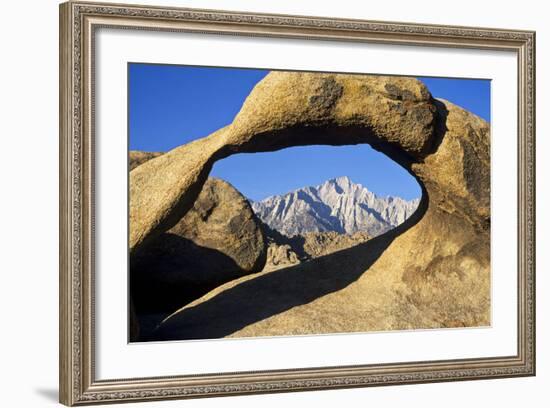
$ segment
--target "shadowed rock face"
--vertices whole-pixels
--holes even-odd
[[[260,222],[254,214],[247,200],[227,182],[214,178],[208,178],[192,208],[169,230],[149,241],[131,260],[131,280],[133,299],[139,313],[148,312],[171,311],[219,285],[247,274],[260,271],[265,264],[267,248]],[[130,155],[130,168],[135,167],[161,154],[132,151]]]
[[[386,154],[414,175],[424,189],[418,211],[402,225],[388,233],[351,248],[285,269],[244,277],[217,288],[166,319],[157,332],[157,339],[172,339],[295,334],[489,325],[490,311],[490,239],[489,126],[480,118],[448,102],[434,100],[421,82],[411,78],[273,72],[255,87],[232,124],[203,139],[177,148],[134,169],[130,174],[130,246],[132,254],[138,253],[143,244],[172,227],[193,205],[214,162],[233,153],[277,150],[291,146],[314,144],[337,145],[367,143]]]

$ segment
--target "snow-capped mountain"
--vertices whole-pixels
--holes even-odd
[[[360,184],[353,183],[348,177],[340,177],[326,181],[318,186],[311,186],[302,188],[283,195],[271,196],[261,201],[251,202],[253,210],[260,219],[272,228],[288,236],[310,232],[334,231],[340,233],[352,234],[359,231],[367,232],[371,236],[379,235],[402,223],[416,210],[420,200],[416,199],[408,201],[398,197],[379,197]]]

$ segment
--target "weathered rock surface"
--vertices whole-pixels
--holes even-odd
[[[294,145],[325,144],[336,145],[366,143],[385,153],[414,175],[424,189],[418,210],[408,220],[393,230],[353,247],[287,268],[246,276],[221,286],[181,309],[165,320],[156,333],[156,339],[210,338],[228,336],[255,336],[490,325],[490,189],[489,125],[480,118],[448,102],[434,100],[421,82],[413,78],[275,72],[270,74],[255,87],[232,124],[208,137],[175,149],[136,168],[130,174],[130,245],[133,251],[173,226],[192,206],[214,162],[233,153],[275,150]]]
[[[357,232],[353,234],[340,234],[333,232],[320,232],[318,233],[307,233],[303,235],[303,252],[311,259],[318,258],[341,250],[350,248],[359,244],[367,241],[372,238],[367,232]]]
[[[264,224],[264,230],[268,244],[268,250],[265,268],[272,270],[287,266],[295,265],[301,262],[305,262],[345,249],[350,248],[373,238],[365,232],[358,232],[354,234],[341,234],[334,232],[314,232],[288,237],[281,234]]]
[[[266,260],[267,247],[261,227],[247,200],[227,182],[214,178],[208,178],[192,208],[174,227],[150,241],[138,252],[131,257],[131,275],[132,291],[135,296],[136,308],[141,312],[145,311],[172,310],[221,284],[244,275],[262,270]]]
[[[272,243],[268,245],[267,260],[265,268],[269,268],[274,269],[279,267],[292,265],[300,263],[299,257],[293,250],[291,246],[287,244],[278,244]]]
[[[225,128],[216,132],[209,137],[192,142],[146,162],[130,171],[129,180],[129,219],[130,223],[129,240],[130,255],[136,253],[140,246],[176,225],[192,207],[208,177],[209,172],[214,161],[213,153],[219,150],[225,132]]]
[[[130,171],[142,164],[163,154],[160,152],[149,152],[133,150],[129,152],[129,165]]]

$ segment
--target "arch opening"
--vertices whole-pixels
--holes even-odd
[[[302,262],[354,246],[392,230],[411,216],[418,207],[422,192],[421,186],[412,174],[384,154],[375,150],[367,144],[338,146],[318,145],[285,148],[277,151],[249,154],[239,154],[217,161],[210,173],[210,177],[216,177],[228,182],[246,197],[268,241],[268,254],[265,268],[275,269]]]

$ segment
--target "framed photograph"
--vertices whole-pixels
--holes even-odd
[[[535,375],[535,43],[533,31],[429,25],[82,2],[70,2],[60,5],[60,401],[67,405],[183,398],[525,376]]]

